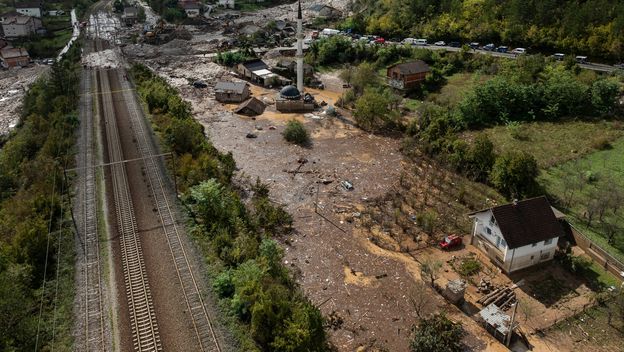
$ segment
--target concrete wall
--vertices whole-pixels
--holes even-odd
[[[40,18],[41,18],[42,15],[41,10],[40,8],[20,8],[15,11],[24,15]]]
[[[624,263],[619,261],[589,239],[574,227],[570,226],[571,233],[577,245],[584,250],[587,255],[589,255],[592,260],[602,266],[606,270],[610,272],[620,280],[624,282]]]
[[[558,238],[556,237],[550,240],[550,243],[546,244],[547,241],[542,241],[534,244],[536,246],[530,245],[508,250],[506,261],[509,261],[508,273],[518,270],[540,263],[547,261],[552,260],[557,247]]]

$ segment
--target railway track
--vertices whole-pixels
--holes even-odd
[[[130,319],[134,351],[161,351],[162,347],[158,330],[158,326],[154,309],[136,221],[133,203],[131,198],[124,159],[114,111],[114,103],[111,92],[109,75],[113,73],[98,69],[99,83],[106,137],[110,168],[110,173],[113,185],[112,190],[115,206],[121,252],[122,267]]]
[[[80,228],[83,241],[83,256],[84,264],[82,269],[84,281],[84,345],[85,351],[105,351],[107,344],[104,333],[105,329],[100,261],[100,253],[97,223],[97,211],[94,161],[93,140],[93,100],[91,94],[84,94],[81,98],[82,114],[81,132],[83,145],[80,173],[80,178],[82,187],[81,194],[81,208],[80,212],[81,220]],[[83,72],[83,78],[81,82],[83,92],[92,91],[92,72]]]
[[[144,123],[144,117],[136,102],[136,97],[133,92],[133,88],[127,80],[122,78],[122,72],[117,70],[117,78],[121,88],[121,92],[115,94],[123,94],[123,99],[129,112],[131,126],[136,138],[138,152],[144,163],[145,172],[162,228],[167,240],[177,275],[181,285],[186,305],[191,318],[201,351],[210,352],[221,352],[221,348],[209,313],[206,307],[200,291],[181,237],[183,234],[178,226],[174,209],[175,203],[174,196],[169,183],[166,182],[163,168],[155,156],[158,152],[148,138],[148,133]]]

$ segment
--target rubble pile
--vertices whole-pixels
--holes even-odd
[[[481,297],[477,302],[485,307],[493,303],[502,310],[506,310],[514,304],[515,304],[517,300],[515,292],[514,293],[513,288],[508,286],[509,287],[503,287],[496,289],[488,294]]]
[[[102,51],[92,52],[82,57],[82,64],[87,67],[108,68],[118,68],[121,64],[120,53],[116,50],[111,49],[107,49]]]
[[[49,70],[49,66],[43,65],[36,65],[31,67],[25,68],[12,69],[4,72],[0,72],[0,134],[5,134],[15,127],[19,120],[19,109],[21,105],[22,99],[31,84],[44,73]]]

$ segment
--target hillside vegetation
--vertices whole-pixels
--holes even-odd
[[[620,61],[624,53],[624,0],[589,0],[585,1],[555,0],[355,0],[353,7],[355,16],[347,21],[346,26],[353,28],[357,31],[384,35],[389,37],[404,36],[421,37],[438,40],[457,40],[500,43],[507,45],[527,46],[539,50],[547,49],[602,57]]]

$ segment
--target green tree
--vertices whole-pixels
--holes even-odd
[[[441,351],[450,352],[459,352],[463,350],[462,339],[465,333],[461,324],[451,321],[443,314],[435,314],[429,318],[420,320],[414,331],[414,335],[410,344],[410,348],[412,352],[437,352]]]
[[[490,180],[493,186],[508,198],[516,198],[521,199],[534,194],[537,189],[536,177],[540,174],[535,158],[531,155],[525,152],[521,152],[512,151],[504,154],[498,157],[495,162],[490,176]]]
[[[593,82],[591,89],[591,102],[594,109],[598,114],[602,115],[612,113],[616,106],[617,98],[619,91],[619,86],[617,82],[609,79],[601,79]]]
[[[289,142],[300,145],[305,145],[310,143],[310,137],[308,132],[300,121],[292,119],[288,122],[284,131],[283,132],[284,139]]]
[[[487,181],[490,172],[494,164],[495,160],[494,145],[485,133],[480,133],[476,138],[474,142],[467,152],[465,171],[468,176],[474,180],[482,182]]]
[[[421,263],[421,275],[429,279],[431,287],[435,287],[435,280],[437,280],[440,271],[442,267],[442,262],[435,260],[431,259],[427,259]]]
[[[391,92],[386,89],[382,89],[366,88],[363,95],[356,100],[354,116],[357,123],[362,129],[369,131],[376,131],[383,127],[388,125],[396,119],[396,113],[391,110],[390,107],[395,101]]]

